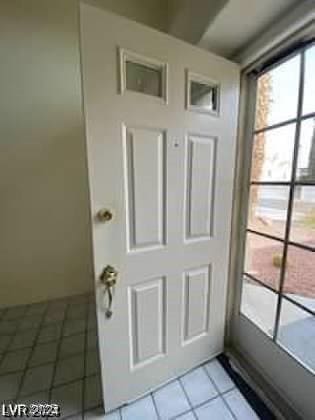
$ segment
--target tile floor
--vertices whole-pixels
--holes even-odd
[[[101,387],[97,349],[96,323],[94,298],[90,295],[84,295],[31,305],[0,309],[0,403],[18,402],[26,404],[52,402],[59,404],[61,408],[61,418],[78,419],[131,420],[164,420],[169,419],[192,420],[258,420],[257,416],[218,361],[214,360],[196,369],[160,388],[151,394],[105,416],[102,411],[101,394]]]

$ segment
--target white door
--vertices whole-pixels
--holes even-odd
[[[166,35],[128,20],[87,5],[81,5],[81,44],[84,100],[89,172],[99,340],[105,410],[109,411],[148,392],[161,384],[215,356],[223,350],[228,263],[239,85],[239,70],[237,65]],[[110,297],[99,277],[108,264],[119,272],[114,292],[111,318],[106,317]],[[112,220],[103,222],[97,218],[98,210],[108,208],[113,214]]]

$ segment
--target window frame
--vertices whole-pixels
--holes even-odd
[[[149,100],[168,105],[168,63],[152,57],[140,54],[124,48],[118,46],[118,62],[119,84],[119,93],[122,95],[126,94],[129,95],[135,95],[139,97],[143,97]],[[126,63],[129,62],[153,69],[161,72],[161,96],[156,96],[145,93],[140,92],[127,89],[127,68]]]
[[[243,74],[243,100],[241,104],[240,118],[245,118],[240,127],[239,148],[243,149],[238,157],[238,171],[236,178],[239,182],[233,196],[239,193],[233,212],[234,218],[234,227],[232,231],[232,241],[235,237],[236,244],[231,253],[230,281],[237,284],[235,292],[230,294],[230,305],[228,316],[233,319],[227,332],[228,338],[233,340],[233,330],[237,330],[237,317],[243,317],[258,329],[270,340],[289,355],[304,368],[315,375],[315,370],[307,365],[277,340],[279,331],[281,311],[283,299],[315,317],[315,312],[306,306],[284,294],[284,287],[287,257],[289,246],[293,246],[311,252],[315,252],[313,247],[290,240],[290,230],[292,222],[292,216],[294,205],[294,192],[296,186],[306,186],[315,187],[315,180],[300,181],[295,179],[297,170],[299,145],[302,122],[315,117],[315,112],[303,115],[304,83],[305,73],[305,55],[307,50],[315,46],[314,40],[301,46],[293,52],[268,66],[259,72],[248,71]],[[269,71],[297,55],[300,55],[299,87],[297,112],[295,117],[284,121],[261,128],[255,130],[255,120],[258,78]],[[250,181],[254,140],[256,134],[277,128],[286,126],[292,123],[296,124],[295,130],[292,172],[290,181]],[[251,185],[264,186],[289,186],[289,196],[285,227],[284,239],[271,235],[248,228],[249,194]],[[284,246],[282,262],[280,272],[279,289],[275,290],[251,274],[244,272],[246,236],[248,232],[280,242]],[[243,282],[244,275],[259,285],[274,292],[277,297],[277,305],[273,335],[269,335],[264,331],[241,311],[241,305]],[[238,219],[238,225],[236,228],[236,219]]]

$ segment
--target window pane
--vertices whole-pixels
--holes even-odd
[[[201,108],[207,111],[218,111],[218,87],[210,84],[202,83],[197,81],[191,80],[190,83],[190,106]]]
[[[300,61],[300,55],[297,55],[258,78],[257,94],[256,115],[256,129],[258,129],[288,120],[297,116],[298,93],[299,85]]]
[[[129,90],[147,94],[153,96],[162,97],[162,69],[154,68],[130,61],[126,61],[126,86],[127,90]]]
[[[281,308],[279,329],[277,341],[291,353],[307,366],[314,370],[315,368],[315,317],[311,315],[285,299],[282,299],[282,304]]]
[[[294,200],[292,218],[290,236],[290,240],[298,243],[313,247],[315,248],[315,187],[309,186],[295,186]]]
[[[298,162],[297,173],[297,180],[305,182],[308,181],[315,181],[315,118],[311,118],[306,120],[301,123],[301,130],[299,142]],[[314,85],[315,83],[315,72],[314,74]]]
[[[243,278],[241,305],[241,312],[265,332],[272,336],[275,322],[275,318],[278,298],[277,294],[258,284],[252,281],[245,275]]]
[[[291,177],[293,152],[294,148],[295,128],[295,124],[291,124],[286,126],[257,134],[254,139],[252,160],[251,179],[253,181],[289,181]]]
[[[246,239],[245,262],[245,266],[244,271],[249,274],[250,274],[259,280],[268,285],[276,290],[279,288],[280,272],[283,254],[283,243],[263,237],[249,232]]]
[[[299,303],[315,312],[315,253],[311,251],[306,250],[293,246],[289,246],[288,251],[286,265],[286,269],[283,292]]]
[[[304,91],[303,114],[305,115],[309,113],[315,112],[315,45],[306,51],[305,56],[305,78]]]
[[[286,220],[289,195],[289,187],[283,186],[273,186],[251,185],[249,204],[248,227],[253,230],[268,234],[274,236],[279,237],[283,239],[285,234]]]

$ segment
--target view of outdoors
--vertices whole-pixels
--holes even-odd
[[[258,77],[255,133],[253,148],[247,236],[244,269],[244,276],[241,311],[264,331],[280,343],[308,367],[315,370],[315,46],[311,46]],[[301,74],[304,78],[304,87],[300,88]]]

